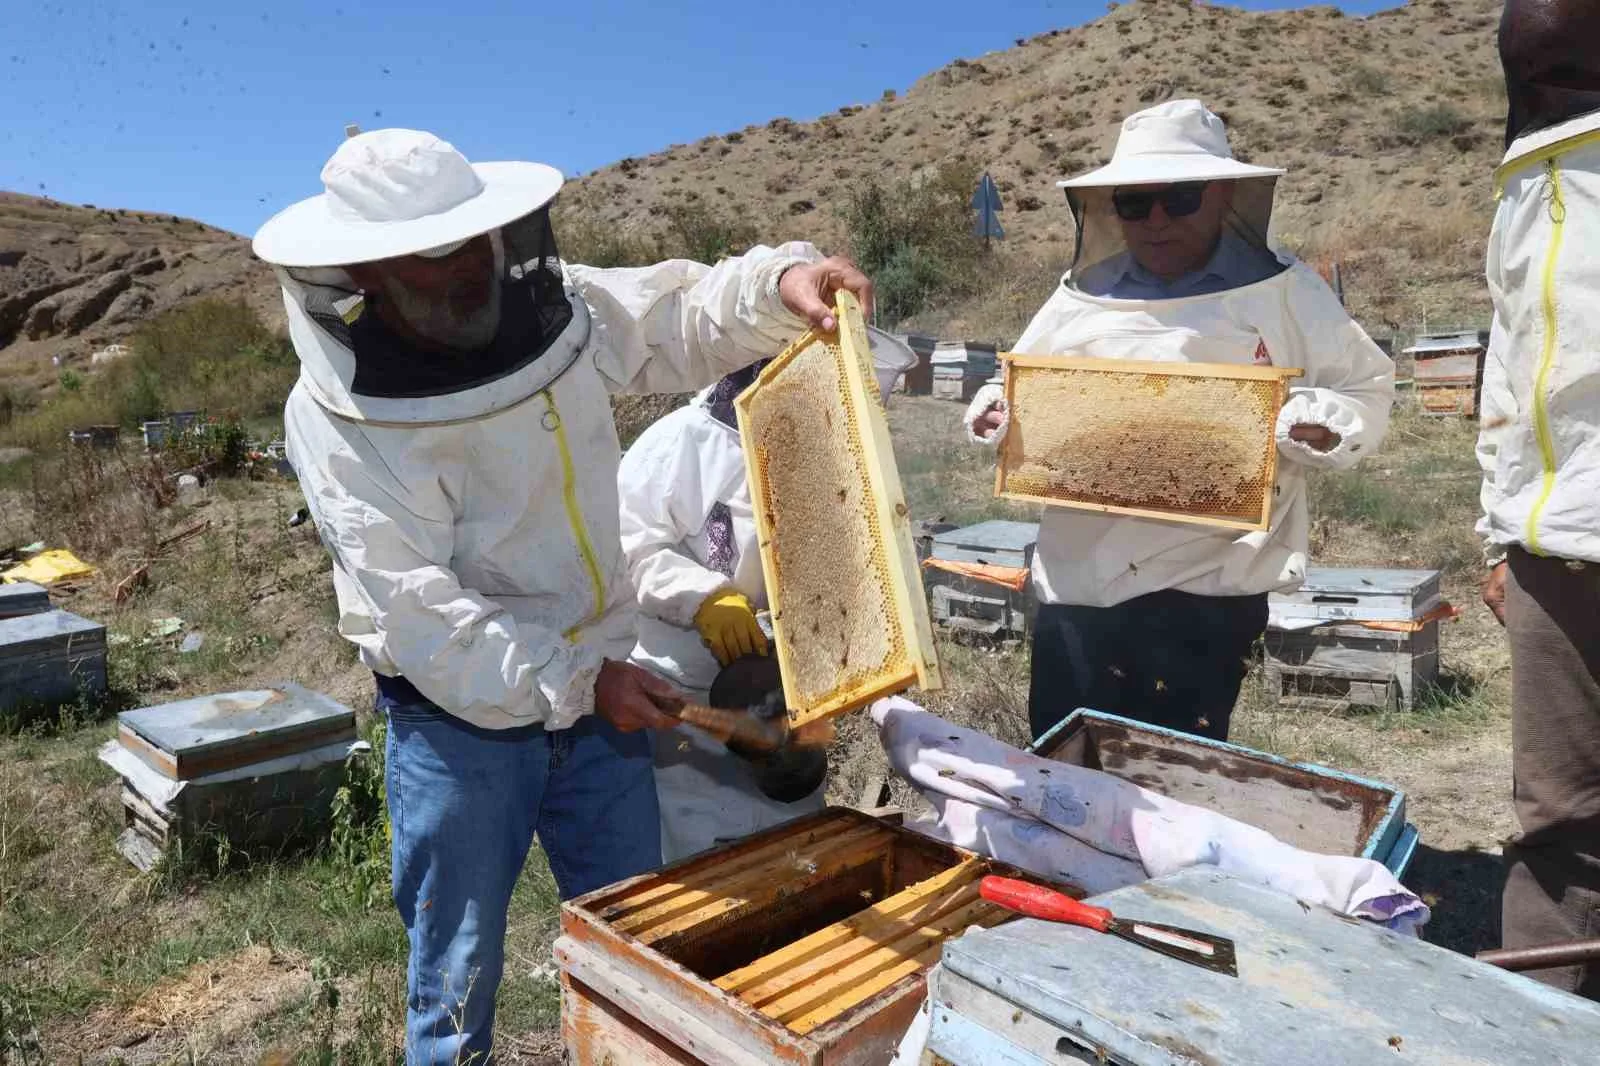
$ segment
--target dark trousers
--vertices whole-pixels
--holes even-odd
[[[1108,608],[1042,604],[1035,628],[1029,710],[1032,733],[1036,739],[1080,706],[1214,739],[1225,740],[1253,646],[1267,626],[1267,595],[1210,598],[1166,589]]]
[[[1503,899],[1502,928],[1504,946],[1514,948],[1600,937],[1600,564],[1571,569],[1564,560],[1538,557],[1516,549],[1510,554],[1506,598],[1506,619],[1512,657],[1513,794],[1520,832],[1504,850],[1507,877]],[[1600,1001],[1600,965],[1589,964],[1527,973],[1531,978]]]

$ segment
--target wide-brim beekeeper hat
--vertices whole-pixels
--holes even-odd
[[[452,144],[424,131],[394,128],[361,133],[347,139],[334,153],[320,173],[325,191],[285,208],[262,226],[253,240],[254,254],[270,264],[288,267],[333,267],[416,254],[443,254],[475,236],[494,231],[547,205],[561,189],[564,178],[554,167],[534,162],[469,162]]]
[[[1198,100],[1186,99],[1166,102],[1125,118],[1110,163],[1082,175],[1056,183],[1063,189],[1275,177],[1285,175],[1286,170],[1243,163],[1234,158],[1223,121]]]
[[[586,305],[569,292],[550,221],[550,205],[564,182],[559,170],[531,162],[470,163],[453,145],[427,132],[386,128],[351,136],[336,149],[320,173],[325,190],[276,214],[261,227],[253,242],[254,253],[273,266],[283,289],[289,335],[302,365],[301,384],[322,407],[348,419],[399,424],[443,423],[484,417],[524,401],[546,387],[575,362],[590,336]],[[348,267],[406,256],[443,257],[482,235],[491,241],[501,309],[496,336],[470,359],[428,360],[425,352],[413,352],[366,309],[375,297],[359,286]],[[434,373],[422,384],[402,371],[421,363],[450,368],[457,376]]]
[[[1266,253],[1276,183],[1286,170],[1241,162],[1234,157],[1223,120],[1194,98],[1168,101],[1128,116],[1122,124],[1110,162],[1079,176],[1056,182],[1065,192],[1077,223],[1078,244],[1070,277],[1082,278],[1091,267],[1118,256],[1127,249],[1122,226],[1115,212],[1112,192],[1119,187],[1226,181],[1234,185],[1225,225],[1233,235]]]

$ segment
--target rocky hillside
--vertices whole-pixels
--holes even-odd
[[[956,60],[906,90],[808,122],[782,118],[606,167],[568,186],[562,210],[593,221],[650,234],[673,201],[699,198],[756,223],[765,240],[805,236],[840,247],[845,237],[837,209],[860,181],[908,176],[945,161],[967,159],[991,170],[1006,200],[1007,254],[1059,269],[1070,255],[1071,221],[1054,181],[1107,160],[1122,116],[1167,98],[1196,95],[1226,118],[1238,156],[1290,168],[1279,190],[1276,237],[1303,252],[1338,260],[1352,286],[1352,306],[1379,326],[1481,315],[1486,302],[1478,281],[1491,207],[1490,173],[1499,156],[1504,108],[1494,37],[1501,5],[1495,0],[1428,0],[1366,18],[1347,17],[1332,7],[1260,13],[1174,0],[1135,0],[1084,26],[1045,33],[1001,52]],[[826,76],[823,62],[806,76]]]
[[[252,259],[245,238],[178,217],[73,205],[0,191],[0,370],[8,379],[47,380],[55,376],[54,356],[64,367],[87,363],[93,353],[131,332],[142,319],[201,296],[242,297],[267,314],[281,318],[270,272]]]

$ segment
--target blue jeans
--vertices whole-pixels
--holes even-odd
[[[536,833],[545,851],[563,900],[660,865],[659,818],[648,734],[623,734],[597,716],[587,716],[569,729],[547,732],[539,726],[502,731],[478,729],[426,702],[398,705],[379,700],[389,720],[386,754],[386,784],[392,829],[393,893],[409,939],[406,1063],[411,1064],[485,1064],[490,1057],[497,990],[502,974],[508,905]]]

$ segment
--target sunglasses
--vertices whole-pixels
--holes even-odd
[[[1160,202],[1166,215],[1171,218],[1182,218],[1193,214],[1200,209],[1207,182],[1185,182],[1162,187],[1146,188],[1138,187],[1116,188],[1111,196],[1117,216],[1124,221],[1142,221],[1148,219],[1156,203]]]

